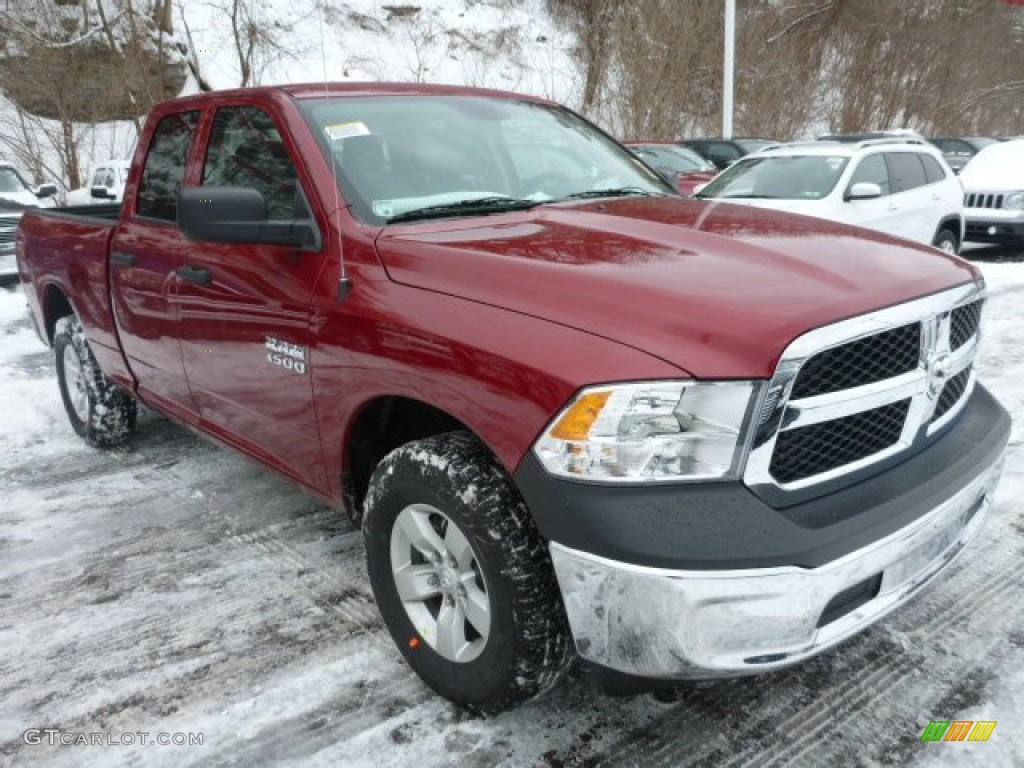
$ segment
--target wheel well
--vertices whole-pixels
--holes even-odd
[[[396,396],[384,396],[371,401],[359,414],[350,431],[344,454],[344,470],[342,476],[342,490],[345,506],[354,519],[359,518],[372,474],[381,460],[394,449],[411,441],[459,429],[468,429],[463,423],[449,414],[420,401]]]
[[[957,217],[951,217],[941,221],[935,233],[935,238],[942,230],[949,230],[956,236],[958,244],[963,243],[963,233],[960,219]]]
[[[52,344],[54,336],[56,323],[62,317],[74,314],[74,310],[64,293],[56,285],[50,285],[45,290],[43,298],[42,307],[44,330],[48,341]]]

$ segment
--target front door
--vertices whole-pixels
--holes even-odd
[[[305,484],[326,493],[327,483],[315,411],[310,366],[312,289],[323,263],[322,254],[287,246],[191,242],[188,247],[188,272],[179,287],[180,329],[186,374],[206,429],[256,456]],[[263,193],[270,219],[296,219],[296,207],[305,205],[294,164],[270,115],[252,106],[226,106],[215,112],[203,164],[202,185],[251,187]]]

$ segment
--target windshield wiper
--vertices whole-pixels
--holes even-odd
[[[502,196],[493,196],[466,200],[452,203],[423,207],[398,214],[387,219],[388,224],[410,221],[462,215],[481,215],[511,211],[526,210],[541,204],[536,200],[511,198]]]
[[[550,202],[555,202],[569,200],[576,200],[631,196],[661,196],[663,195],[636,187],[622,187],[618,188],[591,190],[566,195]]]

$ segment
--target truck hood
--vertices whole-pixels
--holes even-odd
[[[531,315],[622,343],[667,361],[699,378],[769,378],[784,348],[798,335],[823,325],[978,279],[980,274],[963,260],[866,230],[757,208],[665,197],[545,205],[525,212],[389,226],[380,232],[376,246],[390,277],[399,283],[444,293]],[[638,373],[623,371],[624,380]]]

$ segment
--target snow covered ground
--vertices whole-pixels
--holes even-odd
[[[987,768],[1024,765],[1024,385],[1024,263],[985,263],[992,298],[986,312],[981,377],[1016,417],[1009,457],[996,511],[978,539],[941,582],[876,627],[825,655],[791,670],[753,678],[683,688],[676,701],[607,698],[582,670],[546,699],[486,721],[467,716],[426,689],[402,662],[377,616],[367,585],[360,536],[346,520],[241,457],[212,445],[146,411],[136,438],[114,452],[96,452],[80,442],[65,422],[50,356],[28,326],[19,289],[0,291],[0,765],[291,766],[570,766],[983,765]],[[932,719],[993,719],[999,723],[987,743],[920,743],[919,736]],[[25,744],[25,729],[49,729],[135,743],[82,745]],[[202,734],[202,745],[149,745],[159,734]]]

